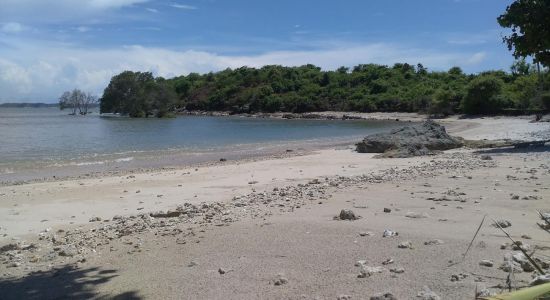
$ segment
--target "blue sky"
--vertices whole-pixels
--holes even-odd
[[[267,64],[278,64],[291,66],[313,63],[327,70],[364,63],[392,64],[396,62],[422,63],[432,70],[445,70],[453,66],[461,66],[467,73],[491,69],[508,69],[513,60],[511,55],[501,41],[501,35],[508,33],[496,24],[496,17],[502,13],[511,0],[330,0],[185,0],[164,1],[157,0],[0,0],[0,102],[44,101],[53,102],[65,90],[77,87],[100,95],[111,76],[124,70],[151,71],[160,76],[170,77],[191,72],[206,72],[243,66],[260,67]]]

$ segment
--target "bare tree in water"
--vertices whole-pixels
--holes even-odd
[[[96,97],[90,93],[86,93],[78,89],[74,89],[73,91],[67,91],[62,94],[59,99],[59,106],[61,110],[67,109],[71,109],[72,111],[71,115],[76,115],[77,111],[82,115],[86,115],[90,106],[98,102],[97,97]]]

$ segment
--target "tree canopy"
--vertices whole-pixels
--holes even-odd
[[[101,102],[100,109],[101,113],[115,113],[126,114],[132,117],[148,117],[150,116],[163,117],[167,116],[173,112],[175,108],[177,97],[175,89],[171,86],[170,82],[161,77],[156,78],[149,72],[137,72],[125,71],[113,77],[104,92]]]
[[[358,65],[350,69],[343,67],[333,71],[325,71],[314,65],[291,67],[272,65],[256,68],[242,67],[234,70],[228,69],[215,73],[199,74],[195,73],[170,79],[156,78],[150,73],[125,71],[113,77],[101,100],[101,111],[121,113],[136,117],[163,116],[173,111],[182,110],[229,111],[235,113],[274,112],[293,112],[297,113],[328,110],[372,112],[377,111],[422,112],[446,115],[459,112],[476,113],[495,113],[507,109],[535,110],[543,108],[541,103],[533,100],[537,77],[527,65],[520,61],[512,65],[513,74],[502,71],[488,71],[476,75],[464,73],[458,66],[445,71],[429,71],[422,64],[415,65],[400,63],[390,66],[371,64]]]
[[[516,58],[531,56],[538,62],[547,67],[550,67],[550,1],[546,0],[517,0],[507,7],[506,12],[497,19],[499,24],[503,27],[513,29],[510,35],[503,37],[503,39]]]

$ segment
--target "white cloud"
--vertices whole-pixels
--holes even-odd
[[[86,26],[80,26],[76,28],[77,31],[83,33],[87,32],[91,30],[91,28]]]
[[[7,20],[34,22],[35,23],[45,22],[50,23],[58,23],[65,20],[80,20],[84,17],[89,17],[99,15],[108,10],[113,10],[150,1],[151,0],[47,0],[0,0],[0,19]]]
[[[179,51],[167,49],[137,46],[128,46],[109,49],[96,49],[80,48],[68,45],[37,43],[29,41],[6,41],[10,46],[0,50],[0,102],[17,101],[51,101],[57,98],[63,91],[77,87],[100,95],[112,76],[125,70],[142,71],[150,71],[159,76],[169,77],[196,72],[200,73],[244,66],[259,67],[270,64],[278,64],[288,66],[295,66],[311,63],[326,69],[335,69],[341,66],[351,66],[361,63],[374,63],[391,65],[396,62],[422,63],[430,69],[447,69],[453,66],[468,66],[480,64],[485,58],[485,53],[448,53],[425,49],[414,49],[406,47],[380,43],[376,44],[352,45],[308,51],[277,51],[254,55],[222,55],[205,51]]]
[[[146,10],[152,13],[158,13],[159,11],[157,9],[151,8],[146,8]]]
[[[10,23],[6,23],[1,26],[1,31],[7,33],[17,33],[21,32],[25,30],[25,27],[19,23],[15,22],[8,22]]]
[[[187,5],[184,4],[174,3],[169,5],[174,8],[190,10],[194,10],[199,9],[195,6]]]

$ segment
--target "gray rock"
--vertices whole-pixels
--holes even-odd
[[[541,284],[550,283],[550,274],[546,274],[544,275],[540,275],[535,277],[530,283],[531,286],[539,285]]]
[[[223,275],[224,274],[226,273],[226,270],[220,267],[218,270],[218,273]]]
[[[370,297],[370,300],[397,300],[397,299],[393,294],[389,293],[383,293],[385,294],[381,294]]]
[[[480,266],[491,267],[495,266],[494,265],[494,262],[490,260],[481,260],[479,263]]]
[[[100,217],[93,217],[89,219],[89,222],[98,222],[102,220]]]
[[[424,242],[424,245],[441,245],[445,243],[442,240],[438,239],[433,239],[435,240],[431,240]]]
[[[418,293],[417,297],[423,300],[441,300],[441,299],[436,293],[431,290],[426,286],[424,286],[422,291]]]
[[[482,160],[493,160],[493,158],[489,155],[488,155],[484,154],[486,155],[481,155],[480,158]]]
[[[274,285],[276,286],[280,286],[285,284],[288,283],[288,279],[282,274],[278,274],[276,277],[276,279],[274,281]]]
[[[512,226],[511,222],[507,220],[498,220],[495,222],[497,223],[492,225],[495,227],[496,227],[501,226],[499,227],[504,228],[511,227]],[[497,225],[498,223],[498,226]]]
[[[342,220],[349,220],[354,221],[352,220],[357,220],[359,217],[355,215],[355,214],[352,210],[346,209],[342,209],[339,215],[339,219]]]
[[[398,244],[398,248],[405,249],[412,249],[413,247],[412,242],[408,241],[403,241],[405,242],[401,242]]]
[[[19,244],[12,243],[5,245],[1,247],[0,248],[0,253],[6,252],[9,251],[20,250],[21,248]]]
[[[462,143],[458,140],[448,135],[444,127],[432,121],[427,121],[421,124],[406,126],[402,128],[394,130],[389,133],[383,133],[371,135],[364,138],[364,140],[356,145],[357,152],[362,153],[384,153],[383,157],[408,157],[434,154],[434,151],[451,149],[461,147]]]
[[[405,272],[405,269],[400,267],[396,267],[398,268],[391,268],[390,271],[392,273],[400,274]]]
[[[398,236],[398,232],[392,231],[394,230],[386,229],[385,229],[383,233],[383,237],[387,237]]]
[[[350,295],[340,295],[335,299],[340,300],[351,300],[352,298],[352,296]]]
[[[428,214],[426,213],[407,212],[405,216],[408,218],[427,218],[428,216]]]
[[[391,209],[389,208],[384,208],[383,211],[385,213],[391,213]]]

